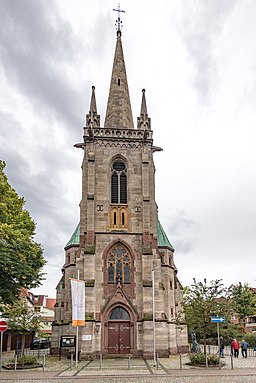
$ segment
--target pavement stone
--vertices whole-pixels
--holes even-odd
[[[223,360],[225,364],[220,371],[218,367],[212,368],[194,368],[188,365],[188,355],[179,356],[175,355],[168,358],[159,358],[158,370],[154,365],[153,360],[145,360],[138,358],[120,358],[109,358],[103,359],[101,365],[99,359],[91,361],[84,361],[78,362],[77,368],[73,365],[71,370],[71,361],[63,357],[60,362],[56,356],[48,356],[46,359],[45,371],[41,368],[30,370],[7,371],[3,369],[0,373],[0,382],[17,383],[39,382],[56,383],[64,382],[73,383],[78,383],[78,380],[91,383],[156,383],[239,383],[256,382],[256,357],[233,359],[234,370],[231,369],[231,358],[227,355]],[[182,360],[182,369],[180,369],[180,363]],[[8,361],[4,358],[4,363]]]

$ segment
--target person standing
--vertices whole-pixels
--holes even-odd
[[[247,351],[248,343],[244,340],[242,340],[241,345],[242,357],[248,358],[247,357]]]
[[[232,355],[234,352],[234,356],[235,358],[238,357],[239,353],[239,342],[235,339],[234,338],[231,344],[232,351]]]

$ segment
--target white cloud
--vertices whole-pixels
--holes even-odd
[[[212,279],[222,277],[227,284],[240,280],[255,284],[254,262],[256,211],[254,202],[256,191],[255,175],[256,161],[255,138],[256,115],[255,102],[256,58],[255,23],[256,5],[254,1],[197,0],[152,2],[130,0],[120,5],[127,11],[123,16],[123,43],[134,121],[139,114],[142,88],[146,88],[148,111],[151,118],[155,144],[162,147],[165,151],[155,154],[156,174],[156,194],[161,222],[175,248],[175,262],[179,269],[179,276],[184,284],[190,284],[193,277]],[[95,84],[98,110],[103,125],[115,46],[115,31],[114,27],[116,2],[68,0],[45,1],[23,0],[24,13],[16,0],[3,0],[0,21],[0,106],[1,125],[0,136],[0,155],[7,163],[6,171],[12,186],[27,200],[27,207],[37,224],[37,237],[45,249],[48,277],[41,291],[53,296],[64,259],[64,248],[79,220],[79,204],[81,196],[81,170],[82,152],[73,148],[73,144],[82,140],[84,116],[88,111],[91,88]]]

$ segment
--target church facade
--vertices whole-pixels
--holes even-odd
[[[76,335],[76,329],[71,322],[72,312],[70,278],[78,278],[85,282],[85,326],[79,327],[79,350],[82,356],[130,354],[136,356],[152,357],[154,348],[160,357],[175,353],[188,351],[187,329],[182,312],[181,301],[182,287],[178,279],[173,256],[174,250],[158,219],[157,205],[155,199],[155,171],[153,153],[162,149],[153,145],[153,133],[146,103],[145,90],[143,90],[140,115],[137,119],[137,127],[134,126],[122,45],[120,27],[117,32],[116,46],[104,127],[100,126],[100,117],[97,112],[95,90],[92,86],[91,100],[83,134],[83,142],[74,145],[84,151],[82,166],[82,198],[80,204],[80,221],[71,238],[65,247],[65,261],[62,271],[62,277],[57,287],[55,317],[52,334],[52,344],[58,344],[62,335]]]

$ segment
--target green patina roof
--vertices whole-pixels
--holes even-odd
[[[80,223],[79,223],[76,228],[70,239],[64,248],[65,250],[69,247],[74,246],[79,246],[80,242]]]
[[[158,247],[167,247],[174,251],[174,249],[169,240],[160,222],[158,220],[157,223],[157,233]]]
[[[174,249],[169,240],[162,226],[158,220],[157,225],[157,233],[158,247],[167,247],[174,251]],[[80,242],[80,224],[78,224],[68,243],[67,244],[66,243],[65,250],[70,247],[73,246],[79,246]]]

